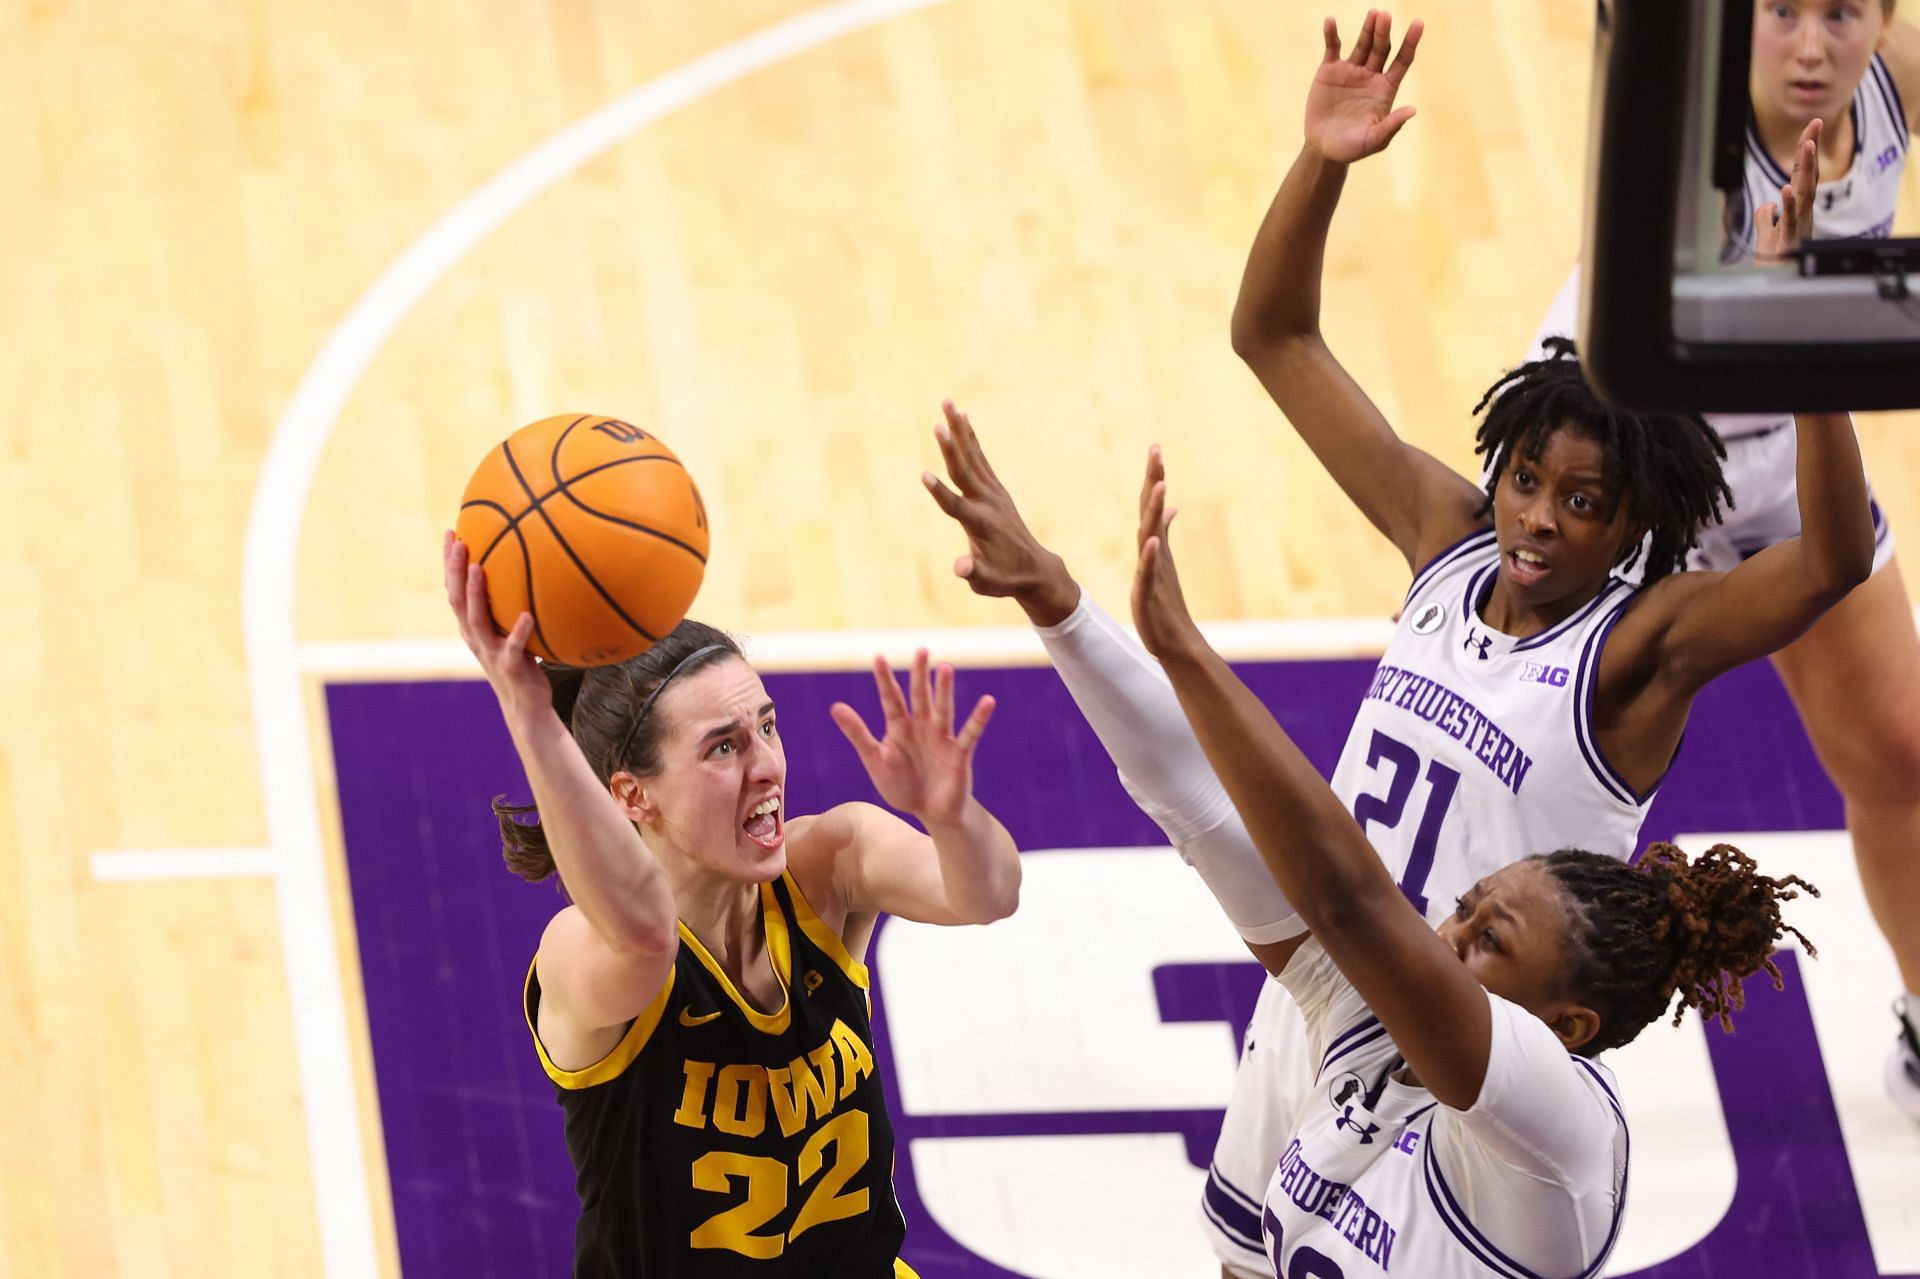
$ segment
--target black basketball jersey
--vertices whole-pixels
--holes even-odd
[[[676,962],[663,989],[607,1057],[585,1070],[568,1072],[553,1065],[538,1037],[539,976],[529,969],[524,1009],[543,1067],[556,1086],[581,1202],[573,1275],[577,1278],[884,1279],[913,1273],[896,1261],[905,1226],[892,1186],[893,1136],[873,1058],[866,969],[816,916],[788,874],[760,887],[767,949],[785,998],[778,1011],[762,1014],[746,1001],[697,938],[682,924]]]

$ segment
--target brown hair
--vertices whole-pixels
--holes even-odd
[[[551,687],[554,707],[603,786],[622,770],[638,777],[652,777],[660,767],[660,748],[670,725],[653,704],[671,681],[729,657],[743,657],[736,641],[716,628],[688,619],[643,653],[614,665],[584,668],[542,663]],[[534,883],[554,874],[556,869],[544,830],[538,822],[535,804],[514,805],[502,794],[492,801],[509,870]]]
[[[1735,847],[1719,843],[1693,861],[1671,843],[1654,843],[1636,866],[1583,850],[1564,850],[1538,858],[1566,891],[1575,917],[1568,984],[1574,996],[1597,1011],[1602,1023],[1596,1038],[1578,1051],[1587,1056],[1631,1041],[1645,1027],[1673,1006],[1675,1026],[1691,1007],[1732,1031],[1732,1013],[1745,1006],[1741,979],[1764,969],[1780,990],[1783,977],[1770,957],[1776,943],[1790,933],[1812,957],[1816,949],[1797,929],[1781,921],[1780,904],[1805,892],[1816,897],[1819,890],[1796,875],[1776,878],[1761,874],[1752,858]]]

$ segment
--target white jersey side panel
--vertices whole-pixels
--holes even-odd
[[[1473,1108],[1453,1111],[1397,1076],[1403,1064],[1391,1040],[1317,942],[1308,941],[1280,978],[1299,1003],[1317,1070],[1294,1131],[1269,1180],[1262,1211],[1262,1235],[1273,1273],[1361,1279],[1390,1273],[1429,1279],[1564,1279],[1597,1274],[1618,1237],[1626,1191],[1628,1134],[1609,1071],[1568,1054],[1544,1023],[1516,1006],[1489,994],[1493,1032],[1486,1080]]]
[[[1546,633],[1519,639],[1492,630],[1478,613],[1499,569],[1499,550],[1490,528],[1465,539],[1426,567],[1414,581],[1396,629],[1356,716],[1331,782],[1407,896],[1430,920],[1439,921],[1478,879],[1527,856],[1573,846],[1623,859],[1631,858],[1650,794],[1637,796],[1600,757],[1590,721],[1599,657],[1607,634],[1636,591],[1624,581],[1611,578],[1595,599]]]

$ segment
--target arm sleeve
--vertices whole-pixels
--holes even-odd
[[[1573,1057],[1545,1023],[1519,1006],[1490,993],[1491,1038],[1486,1076],[1474,1105],[1459,1115],[1463,1125],[1487,1150],[1512,1167],[1539,1177],[1577,1184],[1578,1179],[1589,1175],[1597,1153],[1612,1150],[1617,1121],[1596,1068]]]
[[[1036,629],[1055,668],[1117,768],[1123,787],[1201,876],[1244,940],[1270,944],[1300,935],[1307,929],[1274,881],[1225,790],[1212,771],[1165,674],[1143,647],[1083,593],[1074,613],[1057,626]]]

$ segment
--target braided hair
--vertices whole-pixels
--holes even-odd
[[[1726,446],[1699,415],[1688,413],[1637,413],[1616,409],[1603,402],[1589,386],[1575,357],[1575,345],[1569,338],[1547,338],[1545,357],[1510,370],[1484,393],[1473,413],[1484,413],[1476,432],[1476,451],[1484,460],[1487,499],[1479,513],[1484,519],[1492,510],[1496,484],[1516,455],[1536,462],[1549,439],[1560,429],[1574,429],[1601,446],[1612,491],[1604,515],[1611,521],[1624,494],[1631,522],[1652,533],[1641,580],[1649,584],[1679,569],[1703,528],[1733,506],[1732,494],[1722,472]],[[1623,553],[1618,567],[1632,566],[1642,549],[1637,543]]]
[[[1791,934],[1811,957],[1818,953],[1804,935],[1781,919],[1780,903],[1819,890],[1796,875],[1776,878],[1760,874],[1752,857],[1729,845],[1717,844],[1693,861],[1671,843],[1654,843],[1636,866],[1583,850],[1564,850],[1537,858],[1564,890],[1575,918],[1569,987],[1600,1016],[1601,1030],[1579,1051],[1586,1056],[1630,1042],[1644,1027],[1673,1007],[1675,1026],[1692,1007],[1732,1031],[1731,1014],[1745,1006],[1741,979],[1764,969],[1779,990],[1784,980],[1770,956],[1776,942]]]
[[[660,750],[668,729],[667,721],[654,710],[653,702],[668,682],[730,656],[742,657],[736,640],[714,627],[687,618],[645,652],[619,663],[582,669],[543,661],[542,669],[549,681],[554,707],[600,781],[608,785],[616,772],[626,771],[637,777],[653,776],[661,767]],[[544,829],[538,824],[535,804],[511,804],[503,794],[492,801],[508,869],[533,883],[553,875],[556,869]]]

